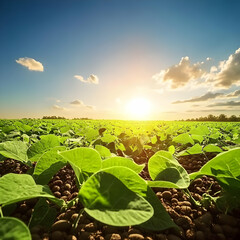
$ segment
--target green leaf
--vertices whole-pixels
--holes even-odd
[[[87,140],[88,141],[90,142],[94,140],[98,137],[99,137],[99,133],[98,130],[92,128],[89,128],[85,129],[85,130],[84,134]]]
[[[175,152],[175,147],[172,145],[168,147],[169,154],[170,153],[173,155]]]
[[[29,224],[29,228],[31,228],[37,225],[46,226],[44,227],[50,228],[50,227],[54,222],[56,218],[57,212],[58,211],[54,208],[49,207],[49,205],[46,201],[46,199],[40,198],[34,208],[34,210],[31,218]]]
[[[156,187],[163,187],[167,188],[171,187],[180,188],[186,188],[189,186],[190,182],[189,176],[185,169],[179,164],[177,160],[173,158],[173,156],[168,152],[164,151],[160,151],[156,153],[149,159],[148,165],[149,173],[154,182],[150,183],[149,181],[149,186]]]
[[[203,148],[203,151],[206,152],[215,152],[215,153],[219,152],[223,152],[223,150],[219,147],[213,144],[209,144]]]
[[[96,150],[89,148],[79,147],[81,148],[77,148],[59,153],[60,155],[70,163],[77,176],[79,183],[81,183],[86,180],[87,177],[93,173],[94,173],[100,170],[102,166],[102,161],[100,155]]]
[[[218,181],[225,191],[230,192],[231,192],[233,196],[239,195],[240,191],[240,148],[237,148],[221,153],[206,163],[198,172],[190,174],[190,178],[193,179],[199,176],[204,175],[214,176]]]
[[[198,172],[190,174],[191,178],[192,179],[199,175],[208,175],[218,177],[229,177],[237,179],[240,179],[240,148],[237,148],[221,153],[206,163]]]
[[[7,205],[21,201],[38,197],[43,197],[48,198],[53,201],[57,203],[58,205],[62,205],[63,201],[56,198],[52,195],[51,191],[48,186],[36,185],[36,184],[33,179],[32,176],[25,174],[17,174],[9,173],[0,178],[0,204],[5,205]]]
[[[122,166],[127,167],[133,170],[134,172],[139,173],[142,171],[145,165],[145,164],[138,165],[131,159],[126,158],[122,157],[112,157],[107,159],[102,162],[102,169],[117,166]]]
[[[209,128],[205,125],[201,125],[195,128],[192,128],[189,133],[192,134],[196,135],[200,135],[204,136],[210,134]]]
[[[118,226],[126,226],[140,224],[146,221],[153,216],[153,209],[151,205],[142,197],[128,189],[120,180],[111,174],[102,171],[97,173],[93,175],[83,184],[79,194],[80,201],[81,201],[85,208],[85,210],[89,215],[97,220],[109,225]]]
[[[0,219],[0,236],[1,240],[30,240],[32,239],[31,234],[27,226],[23,222],[16,218],[10,217],[3,217],[1,218]]]
[[[99,145],[95,145],[95,149],[98,151],[102,158],[107,158],[112,156],[112,154],[109,149],[103,146]]]
[[[152,144],[156,144],[158,139],[157,140],[157,136],[153,136],[152,138],[151,136],[151,142]]]
[[[41,135],[41,140],[37,141],[36,143],[32,144],[28,150],[28,156],[31,160],[32,161],[38,161],[38,160],[44,152],[45,152],[57,146],[60,146],[60,142],[58,137],[54,135],[43,135],[42,137]]]
[[[7,134],[12,131],[16,129],[14,126],[4,126],[2,129],[3,132]]]
[[[184,144],[182,145],[186,144],[191,143],[193,146],[194,142],[193,140],[188,133],[184,133],[182,134],[181,134],[173,138],[173,141],[177,143]]]
[[[198,143],[193,146],[179,153],[178,156],[184,156],[188,155],[201,154],[203,153],[202,148]]]
[[[40,158],[35,167],[34,170],[33,176],[36,182],[36,183],[44,185],[44,184],[48,184],[48,183],[55,174],[63,167],[67,164],[67,162],[62,156],[58,154],[58,152],[60,149],[64,150],[67,148],[63,147],[57,147],[59,148],[54,148],[44,153],[43,154]]]
[[[117,139],[114,135],[108,134],[104,134],[104,135],[101,139],[101,141],[107,143],[108,144],[117,140]]]
[[[202,135],[198,135],[192,134],[191,136],[195,142],[198,141],[196,142],[202,143],[204,139]]]
[[[5,157],[10,158],[16,160],[18,160],[24,163],[26,163],[28,162],[27,149],[28,149],[27,144],[21,141],[5,141],[7,142],[0,143],[0,154],[4,156]]]
[[[121,166],[116,167],[113,167],[102,170],[113,175],[119,179],[126,186],[132,191],[138,194],[146,199],[152,206],[154,210],[154,215],[147,221],[140,225],[142,228],[147,229],[153,231],[159,231],[167,229],[172,227],[176,227],[176,226],[157,197],[156,196],[152,189],[148,186],[145,180],[143,179],[136,173],[130,169],[125,167],[119,167]]]

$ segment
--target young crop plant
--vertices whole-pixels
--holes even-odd
[[[155,234],[165,230],[169,232],[178,230],[178,220],[172,216],[170,211],[176,208],[166,194],[182,196],[189,205],[184,208],[180,207],[181,220],[186,220],[181,211],[183,209],[187,210],[192,207],[191,211],[201,208],[207,210],[209,204],[214,204],[221,212],[228,213],[240,207],[240,155],[238,125],[212,123],[207,125],[200,123],[173,122],[169,123],[163,122],[136,123],[117,121],[113,122],[109,121],[47,120],[10,120],[4,125],[0,120],[0,239],[31,240],[31,235],[29,230],[39,225],[47,229],[50,237],[54,231],[52,228],[57,221],[61,221],[60,215],[66,216],[66,212],[74,212],[74,220],[64,219],[69,228],[69,232],[77,232],[82,220],[86,217],[94,222],[101,222],[100,226],[135,226],[141,230]],[[195,172],[191,174],[180,163],[183,156],[192,155],[203,157],[209,153],[213,153],[214,159],[204,159]],[[207,186],[199,199],[195,198],[196,192],[192,191],[194,183],[204,177],[210,179],[218,187],[214,194],[210,193]],[[35,201],[28,219],[25,223],[20,220],[14,211],[27,201]],[[26,171],[18,171],[19,174],[12,173],[10,168],[5,171],[1,171],[1,167],[7,162],[23,166]],[[175,197],[180,206],[183,200],[179,200]],[[69,195],[62,194],[69,190]],[[190,157],[187,162],[192,164]],[[233,133],[227,133],[230,129]],[[141,175],[146,173],[150,175]]]

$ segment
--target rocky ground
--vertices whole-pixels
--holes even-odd
[[[173,220],[179,227],[179,231],[172,229],[161,232],[147,232],[136,227],[115,227],[102,224],[92,219],[84,213],[79,220],[78,226],[73,230],[72,226],[75,221],[82,206],[78,205],[72,207],[64,212],[59,212],[55,222],[48,230],[41,226],[36,226],[30,229],[33,240],[129,240],[179,240],[183,239],[194,240],[232,240],[240,238],[240,211],[237,210],[232,213],[227,215],[218,211],[214,205],[210,204],[198,207],[189,199],[189,197],[180,190],[174,189],[159,189],[154,189],[157,196]],[[74,178],[74,173],[69,165],[61,169],[52,179],[49,183],[49,186],[56,197],[69,201],[78,195],[78,190]],[[194,199],[198,201],[202,200],[205,193],[216,196],[221,188],[214,178],[204,176],[193,181],[190,186],[189,190]],[[196,155],[180,157],[179,161],[182,165],[189,173],[197,171],[210,159],[215,155],[209,153],[207,156],[201,155]],[[20,202],[12,215],[28,223],[37,199]],[[28,168],[20,162],[8,159],[0,163],[0,177],[10,172],[19,174],[27,172]],[[147,162],[150,155],[148,156],[141,156],[134,159],[137,163]],[[150,179],[146,165],[140,175],[145,179]]]

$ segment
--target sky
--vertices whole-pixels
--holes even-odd
[[[72,0],[9,0],[0,0],[0,118],[41,118],[45,116],[63,116],[67,118],[122,119],[157,120],[175,120],[221,114],[240,116],[240,33],[239,28],[240,16],[239,12],[240,1],[214,0]]]

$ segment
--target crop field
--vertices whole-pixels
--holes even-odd
[[[23,119],[21,120],[0,120],[0,240],[19,239],[20,240],[175,240],[185,239],[194,240],[229,240],[240,239],[240,123],[226,122],[138,121],[98,120],[55,120]]]

